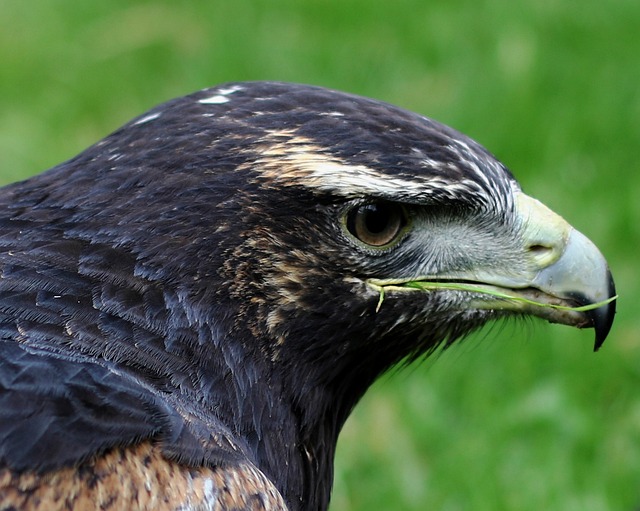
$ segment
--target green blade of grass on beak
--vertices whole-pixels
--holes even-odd
[[[519,303],[560,310],[579,312],[584,312],[596,309],[610,303],[618,298],[618,294],[606,300],[587,305],[574,307],[568,306],[544,303],[521,297],[511,295],[501,291],[484,288],[478,285],[463,283],[445,282],[410,281],[402,284],[394,284],[393,287],[403,287],[425,291],[438,290],[450,290],[465,291],[488,295],[494,297]],[[379,292],[379,299],[376,308],[376,312],[379,311],[384,300],[385,285],[377,285]]]

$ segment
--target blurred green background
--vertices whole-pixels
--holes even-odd
[[[640,505],[640,344],[638,251],[640,244],[640,176],[637,169],[640,138],[640,3],[636,0],[522,0],[397,0],[391,3],[360,0],[158,1],[0,0],[0,179],[4,183],[33,174],[70,157],[151,106],[175,96],[225,81],[265,79],[312,83],[379,98],[438,119],[476,138],[511,168],[527,191],[567,218],[594,241],[609,259],[620,293],[617,320],[608,341],[597,355],[591,352],[593,333],[532,321],[493,325],[437,358],[388,375],[375,385],[345,427],[339,446],[332,511],[385,509],[420,510],[554,510],[571,511],[636,510]]]

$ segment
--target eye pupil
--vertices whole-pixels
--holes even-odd
[[[384,232],[391,220],[390,215],[386,207],[379,205],[369,205],[363,209],[360,216],[366,230],[372,234],[379,234]]]
[[[401,206],[391,203],[385,203],[384,202],[361,205],[350,211],[347,218],[347,227],[350,233],[364,243],[372,246],[379,247],[389,244],[397,237],[406,223],[404,211]]]

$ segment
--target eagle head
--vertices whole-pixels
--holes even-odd
[[[321,508],[328,503],[334,445],[345,418],[374,379],[397,362],[418,357],[451,343],[494,319],[530,315],[571,326],[595,328],[596,350],[610,331],[615,309],[613,281],[605,259],[590,240],[541,203],[525,194],[509,170],[476,142],[445,125],[382,102],[317,87],[279,83],[229,83],[165,103],[140,116],[73,159],[27,181],[5,188],[2,200],[15,224],[37,241],[25,258],[35,264],[63,269],[76,280],[47,280],[47,289],[60,295],[76,281],[85,294],[68,307],[57,341],[61,350],[75,349],[85,359],[112,365],[163,393],[182,415],[227,425],[220,431],[272,480],[292,508]],[[88,317],[99,327],[87,327]]]

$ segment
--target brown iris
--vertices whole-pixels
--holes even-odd
[[[348,213],[346,225],[350,233],[362,242],[373,247],[382,247],[392,242],[398,235],[406,224],[406,216],[402,207],[398,204],[382,202],[361,205],[354,208]]]

